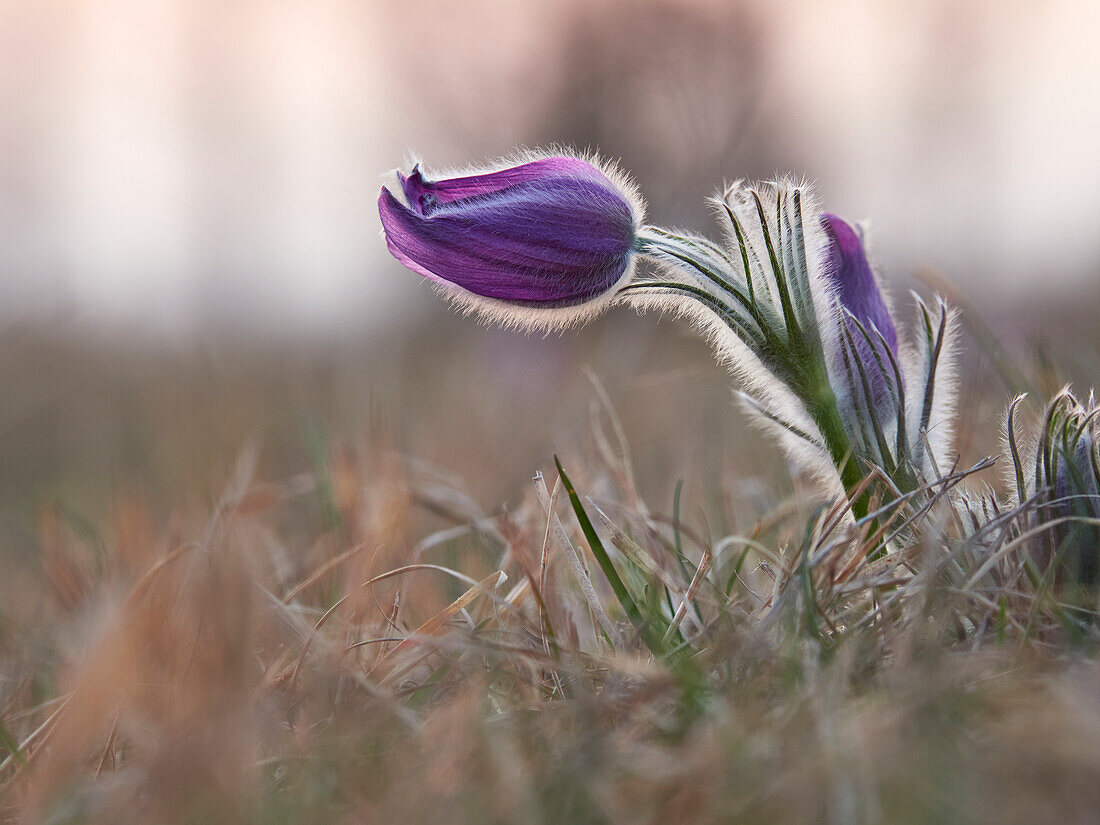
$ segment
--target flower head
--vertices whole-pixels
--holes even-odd
[[[525,163],[479,174],[436,180],[426,179],[417,165],[408,175],[398,174],[404,202],[384,187],[379,197],[379,211],[389,250],[401,263],[445,288],[453,297],[502,320],[547,325],[575,320],[577,312],[525,315],[524,310],[593,309],[592,302],[611,295],[632,270],[636,235],[641,222],[641,207],[630,186],[616,180],[590,162],[572,157],[544,157]]]
[[[825,213],[820,218],[827,240],[823,271],[844,316],[845,326],[835,368],[838,373],[849,377],[847,391],[868,405],[880,417],[899,407],[901,396],[899,384],[900,375],[895,376],[889,364],[897,357],[897,334],[895,324],[865,252],[862,238],[853,227],[836,215]]]
[[[825,213],[820,218],[828,240],[827,255],[825,265],[826,276],[834,286],[837,297],[843,307],[861,324],[868,329],[876,328],[895,355],[897,351],[897,332],[891,315],[865,252],[862,239],[855,229],[842,219],[833,214]]]
[[[828,365],[845,426],[859,453],[892,474],[897,470],[907,473],[903,465],[908,461],[911,466],[925,447],[905,444],[906,388],[899,359],[897,330],[889,307],[866,255],[862,235],[847,222],[833,214],[824,213],[819,217],[826,241],[822,266],[824,284],[839,312],[838,333]]]
[[[1028,449],[1034,451],[1033,470],[1029,471],[1017,445],[1014,416],[1024,396],[1018,396],[1009,407],[1006,425],[1007,450],[1014,473],[1019,504],[1032,500],[1036,506],[1033,518],[1037,524],[1047,524],[1049,529],[1036,533],[1034,550],[1041,561],[1057,563],[1060,579],[1068,583],[1091,586],[1100,581],[1100,435],[1100,409],[1093,394],[1082,404],[1066,387],[1052,399]]]

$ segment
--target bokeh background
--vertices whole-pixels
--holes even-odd
[[[425,283],[387,256],[375,207],[384,176],[414,153],[436,170],[553,143],[598,150],[635,174],[655,223],[711,231],[704,199],[728,180],[791,173],[815,182],[828,210],[868,223],[874,258],[909,324],[908,289],[945,291],[964,311],[959,450],[964,467],[997,450],[1005,404],[1019,390],[1033,394],[1024,421],[1066,380],[1083,395],[1100,377],[1100,2],[1087,0],[0,0],[0,822],[510,822],[713,821],[1091,822],[1099,807],[1100,675],[1048,576],[1030,587],[1019,575],[1029,550],[999,528],[990,591],[963,561],[992,541],[942,543],[935,513],[904,557],[920,575],[895,581],[891,558],[841,570],[808,545],[814,489],[733,405],[728,377],[683,324],[618,309],[576,333],[541,337],[483,328],[449,311]],[[606,652],[564,567],[555,558],[531,479],[540,469],[553,486],[555,453],[585,499],[636,538],[709,610],[714,596],[686,585],[705,548],[716,551],[708,580],[735,594],[699,652],[651,663],[606,635]],[[484,599],[444,569],[487,583],[506,569],[519,612]],[[571,508],[559,493],[556,512],[580,546]],[[1002,483],[996,468],[969,479],[971,491]],[[518,585],[539,570],[538,606]],[[797,580],[775,578],[798,559]]]
[[[395,451],[458,473],[487,510],[506,505],[555,451],[581,453],[598,382],[621,413],[646,493],[666,501],[679,477],[702,499],[739,466],[751,467],[752,486],[790,483],[780,457],[748,430],[730,402],[727,379],[677,324],[615,312],[580,334],[542,339],[484,330],[452,316],[421,281],[387,256],[374,207],[383,176],[414,153],[436,168],[493,158],[520,146],[568,145],[599,150],[635,173],[656,222],[710,230],[704,198],[727,180],[789,172],[814,180],[829,210],[869,222],[875,258],[903,307],[907,288],[953,287],[1025,369],[1038,360],[1058,364],[1054,377],[1094,381],[1100,200],[1099,7],[1090,0],[937,2],[714,0],[463,0],[8,0],[0,8],[0,500],[7,544],[33,552],[35,512],[58,501],[93,514],[123,488],[165,505],[218,489],[243,442],[262,442],[262,476],[277,479],[309,467],[320,444]],[[1015,386],[983,346],[968,338],[963,433],[993,419]],[[982,427],[963,455],[993,452],[992,428]]]

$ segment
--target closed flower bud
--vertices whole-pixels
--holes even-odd
[[[828,242],[824,264],[824,274],[844,312],[848,335],[843,337],[853,346],[841,348],[840,363],[834,366],[840,374],[846,374],[850,371],[858,376],[860,366],[868,379],[873,410],[880,416],[893,410],[900,393],[890,367],[890,356],[897,357],[897,334],[895,324],[866,255],[861,237],[849,224],[837,216],[826,213],[820,217]],[[862,387],[851,387],[852,393],[863,394]],[[846,357],[858,363],[846,363]]]
[[[1051,401],[1035,441],[1034,470],[1028,473],[1015,442],[1014,413],[1021,400],[1017,399],[1010,407],[1007,425],[1008,447],[1016,477],[1020,502],[1035,497],[1034,518],[1037,524],[1046,524],[1050,527],[1036,536],[1036,554],[1041,561],[1057,561],[1058,580],[1067,585],[1094,586],[1100,581],[1100,434],[1100,408],[1091,394],[1085,404],[1081,404],[1066,388]]]
[[[605,306],[632,271],[643,208],[631,186],[585,160],[571,157],[545,157],[522,164],[479,174],[436,180],[426,179],[417,166],[407,175],[398,175],[404,201],[384,187],[379,198],[379,211],[389,250],[403,264],[441,286],[452,298],[497,320],[531,326],[553,326],[573,323]]]

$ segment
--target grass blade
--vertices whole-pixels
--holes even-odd
[[[646,645],[655,656],[662,656],[663,650],[659,635],[654,634],[654,628],[647,622],[624,584],[600,539],[559,459],[555,455],[555,463],[559,474],[579,523],[592,552],[605,575],[618,601]]]

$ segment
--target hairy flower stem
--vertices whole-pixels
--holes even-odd
[[[791,387],[803,402],[809,415],[819,430],[846,492],[850,494],[857,490],[863,480],[863,473],[855,456],[850,438],[844,427],[836,396],[828,379],[826,366],[820,354],[802,351],[796,361],[807,365],[806,374],[797,386]],[[865,490],[860,496],[851,501],[853,515],[858,519],[866,515],[869,510],[869,491]]]
[[[844,428],[837,405],[835,395],[827,382],[822,382],[818,403],[808,403],[808,411],[820,430],[846,492],[850,494],[858,489],[863,479],[863,474],[853,453],[850,440]],[[859,520],[869,512],[869,492],[865,490],[862,495],[851,501],[853,515]]]

